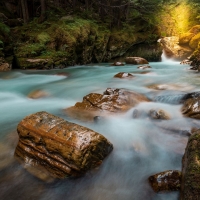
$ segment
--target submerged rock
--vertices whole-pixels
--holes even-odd
[[[133,78],[134,76],[130,73],[122,72],[120,72],[113,77],[115,78]]]
[[[154,84],[146,86],[151,89],[158,90],[173,90],[182,91],[189,90],[193,89],[193,87],[189,85],[185,85],[171,84]]]
[[[141,64],[149,64],[147,60],[143,58],[139,57],[126,57],[125,61],[127,65],[128,64],[132,64],[136,65]]]
[[[185,153],[182,160],[182,175],[181,192],[180,199],[183,200],[199,200],[200,194],[200,146],[200,130],[198,130],[198,131],[192,134],[189,139],[187,146],[185,150]]]
[[[39,90],[35,90],[29,93],[28,96],[29,98],[33,99],[37,99],[49,96],[49,94],[45,91],[38,89]]]
[[[176,170],[170,170],[162,172],[161,172],[157,174],[153,175],[148,178],[150,184],[152,188],[155,192],[170,191],[175,191],[180,190],[181,178],[181,172]]]
[[[137,93],[136,92],[124,89],[119,89],[107,88],[107,90],[102,94],[95,93],[91,93],[83,97],[83,101],[82,102],[78,102],[73,106],[69,108],[65,109],[65,111],[70,117],[82,120],[91,121],[93,121],[94,117],[97,116],[102,116],[111,114],[116,113],[120,113],[124,112],[140,103],[141,102],[146,102],[150,101],[147,97],[141,94]]]
[[[45,169],[50,173],[52,177],[59,178],[64,178],[70,176],[79,176],[83,174],[87,171],[100,165],[105,157],[113,150],[113,146],[105,137],[98,133],[92,130],[82,126],[72,123],[68,122],[63,119],[43,111],[28,116],[23,119],[18,125],[17,129],[19,136],[19,141],[15,151],[15,155],[25,166],[29,165],[34,166]]]
[[[149,116],[153,119],[154,119],[169,120],[170,118],[169,114],[167,113],[163,110],[159,109],[160,110],[151,109],[149,112]]]

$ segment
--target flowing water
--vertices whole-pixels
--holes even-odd
[[[197,91],[200,84],[200,74],[188,70],[189,66],[180,64],[176,62],[159,62],[150,64],[152,68],[144,70],[138,68],[134,65],[129,65],[117,67],[106,64],[70,67],[62,70],[40,71],[15,71],[0,73],[0,184],[0,200],[25,200],[29,199],[34,200],[59,200],[63,199],[70,200],[177,200],[179,193],[175,192],[157,194],[153,192],[147,180],[150,175],[167,170],[181,170],[181,161],[188,138],[181,130],[189,131],[193,125],[194,120],[183,118],[180,111],[181,105],[177,103],[182,95],[189,92]],[[28,115],[43,110],[61,117],[69,121],[77,123],[90,128],[100,133],[112,142],[114,146],[114,150],[104,161],[98,170],[87,173],[84,177],[76,179],[69,179],[50,184],[44,183],[31,175],[20,166],[13,161],[13,153],[17,144],[18,137],[16,132],[16,128],[21,119]],[[82,97],[92,92],[101,93],[109,87],[129,89],[144,94],[155,101],[144,103],[140,103],[136,108],[144,113],[148,113],[150,109],[162,109],[169,113],[171,117],[170,120],[159,122],[152,120],[145,114],[136,119],[133,118],[133,108],[122,115],[109,117],[98,123],[86,123],[71,119],[63,113],[63,109],[73,105],[77,102],[82,101]],[[38,89],[44,90],[50,95],[40,99],[31,99],[26,96],[31,92]],[[112,77],[119,72],[129,72],[134,74],[135,78],[127,80],[117,79]],[[150,89],[148,86],[160,83],[161,90]],[[61,72],[69,73],[68,77],[55,75]],[[167,126],[170,128],[177,131],[168,130]]]

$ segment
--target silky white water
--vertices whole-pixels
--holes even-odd
[[[193,120],[183,117],[180,111],[181,105],[176,103],[179,96],[193,91],[197,91],[200,84],[200,75],[193,71],[188,70],[189,66],[185,65],[181,65],[177,62],[160,62],[156,63],[150,63],[151,69],[146,69],[147,73],[140,73],[146,70],[138,69],[136,65],[129,65],[117,67],[106,64],[70,67],[62,70],[40,71],[15,71],[0,73],[0,183],[0,199],[19,200],[35,199],[40,200],[122,200],[177,200],[179,193],[175,192],[164,193],[158,194],[154,193],[148,183],[148,177],[153,174],[167,170],[181,170],[181,161],[188,138],[184,135],[161,128],[163,122],[168,128],[176,126],[182,130],[190,130],[193,125]],[[50,184],[44,183],[23,170],[20,166],[12,162],[7,165],[8,159],[12,160],[14,150],[17,143],[17,136],[16,129],[17,125],[24,117],[38,111],[46,111],[66,119],[66,120],[77,123],[90,128],[100,133],[113,143],[114,147],[113,151],[104,161],[99,169],[86,174],[84,177],[76,179],[69,179]],[[92,92],[99,93],[103,93],[108,87],[117,88],[126,88],[143,94],[156,101],[145,103],[140,103],[136,108],[144,113],[148,113],[150,109],[162,109],[169,113],[171,117],[169,121],[159,122],[152,120],[145,114],[136,119],[132,117],[134,108],[119,116],[108,117],[97,123],[86,123],[72,119],[65,115],[62,109],[72,106],[86,95]],[[40,99],[31,99],[26,96],[31,92],[38,89],[44,90],[50,95]],[[117,79],[112,77],[119,72],[126,72],[133,73],[135,77],[131,80]],[[148,88],[148,86],[158,83],[163,90],[157,90]],[[68,77],[55,75],[61,72],[66,72],[70,75]]]

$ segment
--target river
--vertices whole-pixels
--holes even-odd
[[[111,66],[107,63],[71,67],[60,70],[38,71],[35,70],[25,71],[16,70],[9,72],[0,73],[0,184],[0,199],[3,200],[48,200],[131,200],[177,200],[179,193],[175,192],[157,194],[153,192],[147,180],[150,175],[163,171],[172,169],[177,170],[181,170],[181,160],[187,143],[188,137],[183,135],[182,132],[174,132],[161,128],[155,120],[150,120],[146,114],[141,115],[136,119],[132,118],[134,107],[123,115],[110,117],[97,123],[87,123],[71,119],[63,113],[63,109],[73,105],[91,92],[102,93],[109,87],[129,89],[144,94],[150,98],[156,100],[155,102],[141,103],[135,108],[146,113],[151,109],[162,109],[169,113],[171,119],[164,122],[166,126],[170,127],[174,126],[179,127],[184,130],[190,130],[192,126],[193,120],[183,117],[180,111],[181,105],[177,103],[177,99],[183,94],[194,91],[197,91],[200,84],[200,75],[193,71],[189,71],[189,66],[185,65],[181,65],[177,62],[169,61],[163,62],[153,62],[149,64],[152,68],[143,70],[138,69],[136,65],[116,66]],[[61,117],[69,121],[77,123],[90,128],[100,133],[112,142],[114,146],[114,150],[104,161],[100,168],[96,171],[86,174],[83,178],[65,180],[54,183],[44,183],[31,175],[13,161],[13,155],[18,139],[16,131],[17,124],[26,116],[39,111],[46,111]],[[45,90],[49,94],[47,97],[39,99],[31,99],[27,97],[30,92],[37,89]],[[135,78],[127,80],[114,78],[112,77],[119,72],[129,72],[134,74]],[[147,87],[154,84],[162,84],[163,90],[157,90]],[[61,72],[69,73],[69,77],[56,75]],[[140,73],[144,71],[148,73]],[[161,126],[163,122],[159,122]]]

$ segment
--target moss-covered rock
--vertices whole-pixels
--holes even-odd
[[[191,39],[189,43],[189,45],[192,49],[196,49],[198,46],[199,41],[200,43],[200,32],[193,37]]]
[[[181,192],[180,199],[183,200],[198,200],[200,196],[200,149],[200,131],[198,130],[199,131],[192,133],[194,134],[190,136],[187,146],[185,150],[185,153],[183,157],[182,164],[182,175]]]
[[[195,34],[190,32],[189,32],[182,34],[179,39],[179,44],[188,44],[190,41],[192,37],[194,37]]]

